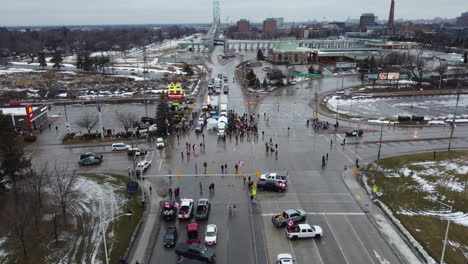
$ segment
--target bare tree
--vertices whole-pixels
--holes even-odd
[[[49,181],[49,186],[52,193],[52,199],[55,204],[59,207],[62,214],[65,226],[67,223],[67,210],[72,207],[74,203],[77,196],[76,189],[74,188],[77,181],[78,175],[75,171],[67,171],[66,167],[60,168],[59,169],[56,164],[54,171],[53,171]]]
[[[446,63],[442,62],[440,62],[440,64],[435,70],[439,75],[439,89],[441,89],[442,82],[443,78],[443,75],[447,72],[448,66]]]
[[[98,119],[97,115],[89,113],[85,113],[87,114],[82,115],[80,119],[77,121],[77,125],[82,128],[87,130],[88,132],[88,134],[90,134],[92,129],[95,127],[98,121]]]
[[[116,112],[116,115],[119,122],[121,123],[125,130],[125,132],[128,132],[128,129],[132,127],[135,120],[137,120],[137,116],[135,113],[131,112],[124,112],[122,113]]]
[[[408,54],[407,65],[406,63],[408,70],[410,70],[412,74],[412,75],[416,77],[418,82],[418,86],[421,86],[422,82],[422,78],[423,78],[428,66],[428,62],[424,57],[424,52],[425,51],[421,50],[414,55],[412,55]]]

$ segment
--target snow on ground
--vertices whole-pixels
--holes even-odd
[[[0,75],[4,74],[8,74],[22,72],[31,72],[36,71],[32,69],[20,68],[9,68],[7,69],[0,69]]]
[[[4,262],[3,261],[9,254],[10,253],[3,249],[1,249],[2,245],[6,242],[8,238],[6,237],[0,237],[0,262]]]
[[[338,107],[339,112],[343,114],[362,116],[373,119],[397,119],[398,116],[424,116],[426,121],[436,119],[442,120],[453,119],[453,114],[455,109],[457,95],[439,95],[437,96],[425,96],[403,97],[377,98],[365,98],[355,96],[349,99],[335,96],[327,97],[326,100],[327,107],[336,112]],[[468,108],[464,106],[468,105],[468,96],[460,96],[457,113],[457,120],[468,119]]]
[[[468,174],[468,160],[462,159],[451,159],[453,160],[414,162],[409,164],[399,170],[399,174],[405,177],[409,177],[416,182],[417,186],[415,188],[422,192],[430,194],[425,197],[426,200],[434,201],[434,195],[438,194],[438,188],[443,187],[447,188],[452,192],[463,192],[465,188],[462,176]],[[438,217],[442,219],[449,219],[458,224],[468,227],[468,212],[456,212],[427,210],[415,212],[407,208],[403,208],[398,211],[398,214],[409,215],[421,215]],[[419,169],[410,169],[416,167]]]

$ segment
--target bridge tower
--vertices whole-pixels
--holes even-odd
[[[220,9],[219,2],[218,0],[214,0],[213,3],[213,23],[217,25],[219,29],[220,25]]]

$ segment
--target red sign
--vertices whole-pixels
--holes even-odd
[[[28,127],[31,131],[32,129],[32,121],[34,118],[34,114],[33,107],[32,105],[28,105],[25,107],[26,111],[26,112]]]
[[[388,73],[380,73],[379,76],[380,79],[383,80],[387,80],[388,76]]]

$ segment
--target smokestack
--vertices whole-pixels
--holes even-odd
[[[387,27],[389,29],[393,29],[394,25],[394,4],[395,6],[394,0],[391,0],[391,4],[390,9],[388,22]]]

